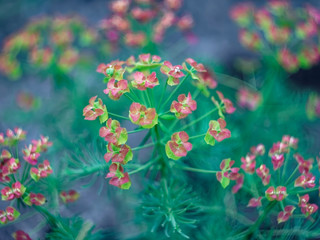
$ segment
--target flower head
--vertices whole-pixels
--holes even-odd
[[[256,169],[257,176],[258,175],[261,179],[264,186],[268,185],[270,181],[271,174],[269,174],[270,171],[269,170],[266,166],[266,165],[262,164],[259,168]]]
[[[275,201],[273,200],[280,201],[281,201],[287,197],[286,187],[282,186],[278,186],[276,189],[272,186],[265,191],[266,198],[270,201]]]
[[[247,207],[257,207],[261,206],[261,201],[262,197],[258,197],[260,198],[252,198],[250,199],[248,204]]]
[[[53,172],[52,167],[51,169],[50,162],[48,160],[44,160],[44,162],[43,163],[38,165],[38,168],[34,168],[34,167],[30,169],[30,175],[31,177],[34,181],[38,181],[42,178],[44,178],[52,174]]]
[[[46,201],[45,197],[42,194],[38,193],[39,194],[34,193],[30,193],[23,199],[24,203],[25,203],[30,206],[34,205],[39,206],[43,205]]]
[[[109,98],[113,100],[118,100],[124,93],[129,92],[129,89],[127,80],[121,79],[123,80],[115,81],[117,80],[113,78],[108,81],[107,87],[104,91],[105,94],[108,94]]]
[[[284,211],[282,211],[279,213],[277,218],[278,224],[284,222],[285,222],[291,217],[293,213],[296,208],[294,206],[290,205],[291,206],[286,206],[284,209]]]
[[[139,103],[135,103],[135,102],[131,104],[129,111],[129,117],[132,123],[139,125],[144,128],[151,128],[155,126],[158,122],[158,116],[156,112],[155,108],[147,108]]]
[[[12,234],[12,237],[16,240],[32,240],[28,234],[21,230],[18,230]]]
[[[188,142],[189,138],[188,134],[186,132],[182,131],[181,132],[177,132],[175,133],[171,136],[171,140],[167,142],[166,147],[165,145],[165,150],[168,157],[174,160],[177,160],[187,155],[187,152],[192,150],[192,144]]]
[[[114,144],[125,144],[128,138],[128,136],[127,132],[125,128],[120,127],[120,123],[116,120],[112,120],[110,117],[106,123],[106,127],[101,127],[99,133],[100,137],[104,138],[105,140]]]
[[[243,164],[242,163],[241,167],[246,173],[253,174],[255,172],[256,160],[256,156],[251,154],[247,154],[246,157],[241,157],[241,161]]]
[[[99,97],[98,101],[95,101],[97,97],[98,96],[93,96],[95,97],[90,98],[89,103],[83,110],[83,116],[85,116],[85,120],[95,120],[98,116],[99,118],[101,123],[107,121],[108,117],[108,112],[106,107],[103,103],[101,99]]]
[[[187,97],[185,94],[180,94],[178,97],[178,103],[177,101],[173,101],[171,106],[170,111],[175,114],[175,116],[179,119],[185,118],[186,117],[191,113],[197,109],[197,103],[194,99],[193,101],[191,95],[189,92]]]
[[[133,156],[131,148],[127,145],[126,144],[120,145],[116,145],[109,142],[107,146],[107,151],[108,151],[104,156],[105,161],[108,162],[111,160],[113,162],[118,163],[125,164],[129,161],[132,160]]]
[[[131,185],[131,181],[129,177],[128,173],[124,173],[124,170],[121,164],[117,163],[112,163],[109,168],[109,172],[106,177],[107,178],[111,178],[109,182],[109,184],[113,185],[122,189],[129,189]]]
[[[257,109],[261,103],[262,99],[261,94],[257,92],[252,91],[246,88],[240,88],[237,94],[238,103],[241,107],[249,109],[251,111],[253,111]]]
[[[211,99],[216,106],[218,108],[220,117],[224,118],[223,112],[224,113],[232,114],[235,110],[236,110],[232,103],[229,99],[225,98],[223,94],[219,91],[216,91],[217,94],[220,100],[220,104],[212,95],[212,97]]]
[[[134,87],[140,90],[145,90],[148,88],[153,88],[158,85],[159,85],[159,82],[156,76],[156,73],[154,72],[153,71],[150,75],[146,76],[141,72],[135,72],[133,75],[134,79],[131,83],[133,87]]]
[[[178,85],[180,81],[179,79],[184,76],[184,73],[182,71],[183,67],[180,65],[173,66],[169,61],[165,61],[160,69],[162,73],[168,76],[168,80],[167,81],[168,85],[172,86],[177,85]]]
[[[226,129],[226,123],[224,119],[220,118],[217,121],[213,120],[212,119],[209,123],[209,128],[204,138],[207,144],[214,146],[216,141],[220,142],[227,138],[231,138],[231,134],[230,130]]]
[[[64,191],[63,190],[60,194],[60,197],[65,204],[67,203],[71,203],[76,201],[80,196],[80,195],[77,191],[73,190],[69,190],[68,192]]]

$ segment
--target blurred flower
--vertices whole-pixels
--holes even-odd
[[[73,190],[69,190],[68,192],[64,191],[63,190],[60,194],[60,197],[65,204],[67,203],[71,203],[76,201],[80,196],[80,195],[77,191]]]
[[[236,109],[233,105],[233,104],[229,99],[225,98],[223,94],[219,91],[216,91],[217,94],[220,100],[220,104],[212,95],[212,97],[211,99],[218,109],[219,110],[219,114],[221,118],[224,118],[223,112],[230,114],[232,114]]]
[[[256,170],[257,175],[258,175],[261,179],[264,186],[268,185],[270,181],[271,174],[268,173],[270,172],[269,169],[265,166],[267,165],[263,164],[258,168]]]
[[[290,72],[294,72],[298,70],[299,65],[297,57],[291,53],[288,49],[285,48],[281,50],[280,51],[278,54],[278,60],[280,64],[286,71]]]
[[[25,204],[26,204],[30,206],[34,205],[39,206],[43,205],[44,203],[45,205],[46,200],[44,196],[42,194],[38,193],[39,194],[33,193],[29,193],[23,200]]]
[[[34,167],[30,169],[30,175],[33,180],[38,181],[42,178],[44,178],[52,174],[53,172],[53,171],[48,160],[44,160],[43,164],[39,164],[38,167],[39,168],[34,168]]]
[[[276,189],[272,186],[265,191],[266,198],[270,201],[275,201],[273,200],[280,201],[281,201],[287,197],[286,187],[282,186],[278,186]]]
[[[278,224],[284,222],[285,222],[291,217],[293,213],[296,208],[294,206],[290,205],[291,206],[286,206],[284,209],[284,211],[282,211],[278,214],[277,218]]]
[[[251,23],[253,11],[254,9],[252,5],[248,3],[242,3],[233,7],[230,13],[232,19],[238,23],[241,27],[244,27],[250,25]]]
[[[261,104],[262,100],[261,94],[259,92],[255,92],[250,90],[246,88],[240,88],[237,94],[238,105],[244,108],[247,108],[252,111],[256,110],[259,106]]]
[[[241,157],[241,161],[243,164],[242,163],[241,167],[246,173],[253,174],[255,171],[256,161],[256,157],[255,155],[247,154],[246,157]]]
[[[261,201],[262,197],[258,197],[260,198],[252,198],[250,199],[248,204],[247,207],[256,207],[261,206]]]
[[[12,234],[12,237],[16,240],[32,240],[28,234],[21,230],[18,230]]]

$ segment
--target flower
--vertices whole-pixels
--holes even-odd
[[[121,164],[117,163],[112,163],[109,168],[109,172],[110,171],[107,175],[106,178],[111,178],[109,182],[109,184],[113,185],[122,189],[129,189],[131,185],[131,181],[129,177],[128,173],[124,173],[124,170]]]
[[[196,75],[197,76],[196,79],[197,81],[193,84],[207,97],[211,96],[210,95],[210,93],[207,88],[212,89],[216,88],[217,87],[217,83],[214,76],[211,72],[207,70],[206,72],[201,72]]]
[[[188,115],[197,109],[197,103],[194,99],[193,101],[190,93],[189,91],[187,98],[185,94],[180,94],[178,97],[178,103],[177,101],[173,101],[171,106],[170,108],[170,112],[174,113],[177,118],[180,119],[187,117]]]
[[[9,201],[14,199],[15,197],[15,196],[11,188],[10,187],[6,187],[2,189],[1,192],[2,196],[2,200]]]
[[[124,93],[129,92],[129,89],[127,80],[122,79],[122,80],[117,81],[113,78],[108,81],[107,87],[103,92],[109,96],[111,100],[118,100]]]
[[[16,173],[16,172],[20,167],[21,165],[18,159],[12,158],[8,159],[10,160],[4,161],[4,165],[1,168],[3,176],[5,176]]]
[[[299,176],[295,181],[294,186],[295,187],[312,188],[316,187],[315,186],[315,175],[314,177],[311,173],[307,173],[307,174]]]
[[[133,75],[134,79],[131,83],[133,87],[134,87],[140,90],[145,90],[148,88],[153,88],[158,85],[159,85],[159,82],[156,76],[156,73],[154,72],[153,71],[150,75],[146,76],[141,72],[135,72]]]
[[[318,210],[318,206],[316,204],[312,204],[308,203],[309,201],[309,195],[307,194],[301,197],[299,196],[298,195],[299,199],[299,204],[298,204],[301,209],[301,212],[307,217],[314,213]]]
[[[129,161],[132,160],[133,156],[131,148],[127,145],[126,144],[120,145],[116,145],[109,142],[107,146],[107,152],[104,156],[105,161],[108,162],[109,162],[111,159],[114,164],[114,162],[118,163],[125,164]]]
[[[263,144],[259,144],[259,145],[251,147],[250,150],[251,153],[257,156],[259,155],[262,156],[265,154],[265,146]]]
[[[254,32],[251,32],[244,29],[242,29],[239,34],[239,37],[241,44],[247,48],[255,51],[261,49],[263,46],[262,40],[258,33]]]
[[[155,12],[153,10],[147,9],[143,9],[139,7],[136,7],[131,10],[131,14],[134,19],[140,22],[145,23],[151,20],[155,16]]]
[[[167,81],[168,85],[172,86],[177,85],[178,85],[180,81],[179,78],[183,77],[184,75],[184,74],[181,70],[184,68],[180,65],[173,66],[169,61],[165,61],[161,67],[160,71],[164,74],[168,76],[168,80]]]
[[[21,230],[18,230],[12,234],[12,237],[16,240],[32,240],[28,234]]]
[[[38,167],[39,168],[34,168],[34,167],[30,169],[30,175],[33,180],[37,182],[38,181],[42,178],[44,178],[52,174],[53,172],[52,167],[51,169],[50,162],[48,160],[44,160],[43,164],[39,164]]]
[[[19,198],[23,195],[26,190],[26,189],[20,182],[16,182],[14,183],[13,183],[11,188],[7,186],[8,187],[3,188],[1,191],[2,196],[2,200],[9,201],[14,199],[15,198]]]
[[[26,204],[30,206],[34,205],[39,206],[43,205],[46,201],[45,197],[41,194],[40,193],[36,194],[37,193],[29,193],[23,200],[25,204]]]
[[[121,80],[123,79],[123,75],[125,71],[126,70],[122,68],[122,65],[125,63],[122,61],[112,61],[111,63],[107,64],[102,63],[99,65],[98,66],[96,71],[100,73],[103,73],[106,77],[106,81],[108,81],[112,78],[117,80]]]
[[[231,114],[236,110],[232,103],[229,99],[223,97],[225,96],[219,91],[216,91],[217,94],[219,98],[221,103],[219,103],[212,95],[212,98],[211,99],[218,109],[220,118],[221,117],[224,118],[223,112],[230,114]],[[222,107],[220,106],[221,104],[222,106]]]
[[[222,187],[225,188],[229,185],[231,179],[232,180],[236,180],[240,178],[241,176],[241,174],[239,174],[239,168],[232,168],[232,167],[235,162],[234,160],[229,159],[225,159],[220,163],[220,167],[221,171],[217,172],[216,175],[217,180],[221,183]]]
[[[241,161],[243,164],[241,166],[242,169],[246,172],[250,174],[253,174],[255,171],[256,161],[256,157],[255,155],[247,154],[245,158],[243,157],[241,157]]]
[[[247,26],[251,23],[253,11],[254,10],[252,5],[247,3],[243,3],[235,6],[231,9],[230,15],[233,20],[237,22],[237,24],[238,24],[243,27]]]
[[[282,142],[290,147],[294,149],[297,149],[298,148],[298,144],[299,140],[298,139],[288,135],[284,135],[282,138]]]
[[[80,195],[77,191],[73,190],[69,190],[68,192],[64,191],[63,191],[60,193],[60,197],[65,204],[67,203],[71,203],[76,201],[80,196]]]
[[[261,206],[261,201],[262,197],[258,197],[260,198],[252,198],[250,199],[248,204],[247,207],[256,207]]]
[[[182,131],[174,133],[171,137],[171,140],[166,143],[165,149],[167,157],[174,160],[177,160],[187,155],[187,152],[192,150],[192,144],[188,142],[189,138],[188,134],[186,132]]]
[[[291,53],[288,49],[285,48],[281,50],[280,51],[278,54],[278,61],[281,66],[287,71],[290,72],[294,72],[297,70],[298,70],[299,65],[297,57]]]
[[[45,137],[41,135],[40,138],[40,140],[32,140],[32,143],[34,147],[36,152],[46,152],[49,147],[51,147],[53,143],[51,142],[49,142],[49,137]]]
[[[304,160],[304,158],[299,154],[297,153],[292,156],[295,158],[298,163],[299,168],[299,172],[302,174],[308,174],[310,170],[311,170],[313,166],[313,161],[315,161],[311,158],[308,160]]]
[[[271,174],[269,174],[270,171],[269,170],[266,166],[266,165],[262,164],[259,168],[256,169],[257,176],[258,175],[261,179],[264,186],[268,185],[270,181]]]
[[[150,65],[152,63],[157,63],[161,61],[161,58],[159,56],[155,55],[151,56],[151,54],[149,53],[147,54],[140,54],[139,56],[139,60],[138,65],[147,66],[145,65]]]
[[[259,92],[255,92],[246,88],[240,88],[237,94],[238,105],[244,108],[248,108],[251,111],[253,111],[257,109],[261,103],[262,100],[261,95]]]
[[[212,119],[209,123],[209,128],[204,138],[206,143],[213,146],[215,145],[215,140],[219,142],[220,142],[225,139],[231,137],[231,133],[230,130],[226,129],[226,123],[224,119],[220,118],[217,121],[213,120]]]
[[[276,189],[272,186],[265,191],[266,198],[270,201],[275,201],[273,200],[280,201],[281,201],[287,197],[286,187],[282,186],[278,186]]]
[[[0,210],[0,223],[2,224],[6,224],[9,220],[10,222],[16,220],[20,215],[20,214],[15,208],[11,207],[7,207],[6,210],[7,211]]]
[[[282,154],[273,154],[271,158],[274,170],[276,170],[282,166],[284,162],[284,155]]]
[[[100,123],[107,121],[108,117],[108,112],[106,106],[102,104],[104,103],[102,101],[99,97],[98,101],[95,101],[97,97],[98,96],[93,96],[95,97],[91,97],[89,101],[89,105],[86,106],[83,110],[83,116],[85,116],[85,120],[95,120],[98,116],[100,120]]]
[[[132,123],[139,125],[144,128],[151,128],[158,124],[158,116],[156,112],[155,108],[147,108],[143,105],[139,103],[135,103],[135,102],[131,104],[129,111],[129,117]]]
[[[28,163],[32,165],[36,165],[38,161],[38,159],[40,156],[39,152],[35,152],[37,151],[36,146],[35,146],[31,144],[29,144],[29,146],[22,150],[23,152],[24,157],[23,155],[23,157]]]
[[[125,144],[128,138],[128,136],[127,132],[125,128],[120,127],[120,123],[116,120],[112,120],[110,117],[106,123],[106,127],[104,127],[100,128],[99,135],[107,141],[118,145]]]
[[[293,213],[296,208],[294,206],[290,205],[291,206],[286,206],[284,209],[284,211],[282,211],[279,213],[277,218],[278,224],[284,222],[288,220],[290,216],[292,216]]]

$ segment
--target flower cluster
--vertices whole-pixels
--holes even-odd
[[[304,193],[306,187],[310,192],[319,190],[316,186],[316,178],[312,173],[314,161],[311,159],[306,160],[297,152],[298,146],[298,139],[285,134],[280,142],[275,142],[268,153],[269,161],[261,160],[266,151],[264,145],[260,144],[251,148],[250,152],[246,156],[241,158],[242,163],[241,168],[244,172],[244,178],[242,182],[244,185],[249,184],[252,186],[246,186],[246,189],[257,189],[252,193],[257,197],[249,199],[248,207],[262,207],[264,201],[278,203],[282,210],[278,214],[278,223],[287,221],[292,215],[296,208],[300,207],[301,212],[306,218],[318,210],[318,205],[309,203],[309,194],[299,197],[299,193]],[[224,161],[222,162],[221,171],[217,176],[223,187],[227,186],[229,181],[222,176],[230,174],[239,174],[239,168],[231,168],[234,162]],[[294,171],[288,163],[292,157],[296,160],[297,165]],[[255,183],[251,181],[249,175],[256,176],[260,177],[262,185],[257,180]],[[291,204],[297,200],[300,202],[296,206]],[[289,166],[291,171],[288,176],[287,173]],[[295,198],[298,193],[298,199]],[[248,177],[249,181],[245,181]],[[292,205],[285,205],[289,203]]]
[[[6,39],[0,57],[0,71],[10,78],[16,79],[20,77],[22,73],[22,65],[23,61],[20,61],[19,55],[26,54],[31,65],[43,69],[48,69],[53,66],[62,72],[69,72],[78,61],[80,57],[77,48],[78,46],[85,47],[91,45],[97,41],[97,34],[94,29],[87,27],[83,20],[77,17],[64,17],[60,16],[58,17],[50,18],[46,17],[34,20],[26,25],[26,27],[19,32]]]
[[[0,182],[4,186],[1,190],[1,199],[4,201],[11,201],[11,206],[17,202],[30,206],[34,205],[39,206],[45,204],[46,200],[45,196],[40,193],[35,193],[31,191],[35,188],[34,184],[41,179],[48,177],[53,171],[48,160],[45,160],[36,167],[31,166],[37,164],[41,155],[48,150],[48,148],[52,146],[52,142],[50,142],[48,137],[41,136],[39,140],[32,140],[31,143],[22,150],[22,156],[18,152],[14,153],[7,149],[18,149],[19,146],[19,142],[26,138],[26,132],[20,128],[16,128],[13,130],[8,129],[5,137],[4,133],[0,133],[1,138],[0,147],[2,148],[0,158]],[[0,221],[2,225],[10,221],[14,221],[20,214],[17,210],[11,207],[7,207],[6,211],[0,211]],[[20,162],[19,157],[23,157],[26,161]],[[22,235],[18,233],[15,238],[19,239]],[[21,173],[18,172],[21,168]]]
[[[266,53],[264,55],[270,55],[270,50],[269,45],[273,46],[274,52],[271,53],[279,64],[288,72],[294,72],[301,68],[309,68],[319,62],[320,58],[320,53],[317,46],[318,40],[320,11],[308,4],[303,7],[297,8],[293,8],[288,0],[282,1],[274,0],[269,2],[261,8],[255,8],[251,3],[242,3],[236,6],[232,9],[230,14],[232,19],[241,27],[240,36],[241,43],[246,47],[252,50],[258,50]]]
[[[193,40],[194,37],[191,31],[193,24],[193,18],[189,15],[178,16],[178,11],[182,5],[182,0],[169,0],[157,1],[153,0],[141,1],[119,0],[113,0],[110,4],[111,16],[105,19],[100,22],[100,27],[105,33],[108,40],[116,46],[119,40],[121,40],[128,46],[138,47],[144,46],[150,42],[158,43],[162,41],[166,31],[170,28],[174,26],[184,33],[185,33],[188,39]],[[151,33],[150,37],[144,33],[148,31],[136,31],[133,26],[138,23],[143,28],[148,28]]]
[[[107,143],[107,152],[104,156],[105,162],[110,163],[107,178],[111,178],[109,183],[122,189],[128,189],[131,185],[129,173],[125,171],[125,165],[133,159],[133,151],[153,146],[160,157],[167,161],[171,159],[176,160],[187,156],[193,145],[189,142],[189,134],[184,129],[173,131],[179,120],[189,122],[190,126],[217,111],[221,118],[217,121],[210,121],[208,132],[197,136],[190,137],[194,139],[206,135],[204,141],[211,146],[216,142],[231,137],[231,132],[226,128],[225,113],[232,114],[235,110],[231,101],[225,97],[221,92],[217,91],[219,100],[212,99],[215,107],[193,122],[189,118],[197,109],[196,97],[201,93],[207,98],[211,95],[210,90],[217,86],[216,81],[202,63],[198,63],[194,59],[188,58],[181,64],[175,65],[168,61],[162,61],[160,56],[148,54],[140,54],[137,59],[133,55],[125,61],[116,60],[106,64],[104,63],[99,64],[96,71],[103,74],[107,88],[103,91],[112,101],[122,100],[123,96],[132,102],[129,106],[128,117],[109,112],[100,98],[96,102],[97,96],[91,98],[88,105],[83,109],[83,115],[86,120],[94,120],[99,116],[101,124],[106,122],[105,126],[101,127],[99,134]],[[138,147],[132,148],[126,144],[128,140],[128,134],[141,131],[149,131],[142,143]],[[118,120],[112,118],[129,120],[138,127],[132,131],[127,131]],[[195,93],[178,93],[177,91],[182,84],[189,84]],[[172,90],[170,95],[166,96],[166,91],[169,86]],[[124,7],[120,2],[125,3],[125,1],[119,1],[119,6]],[[168,106],[170,102],[170,107],[168,111],[164,111]],[[147,143],[151,137],[153,143]],[[175,93],[177,93],[177,102],[175,99]],[[190,77],[191,82],[186,81]],[[161,84],[165,85],[161,90]],[[138,169],[144,169],[143,165]],[[189,128],[188,124],[184,128]],[[241,181],[239,177],[239,186]],[[167,124],[171,121],[171,125]]]
[[[255,110],[261,105],[262,101],[262,97],[260,93],[255,91],[253,91],[247,88],[240,88],[237,93],[237,97],[238,105],[243,108],[247,108],[248,110],[253,111]]]

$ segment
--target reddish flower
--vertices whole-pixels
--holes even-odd
[[[108,81],[107,87],[103,92],[109,96],[112,100],[118,100],[124,93],[129,92],[129,89],[127,80],[123,80],[117,81],[113,78]]]
[[[10,160],[4,162],[4,164],[1,169],[2,171],[3,176],[6,176],[11,174],[16,173],[16,171],[20,168],[21,164],[20,164],[18,159],[12,158],[8,159]]]
[[[278,55],[278,60],[280,64],[286,71],[290,72],[294,72],[298,69],[299,65],[297,57],[292,54],[288,49],[285,48],[281,50],[280,51]]]
[[[244,182],[244,176],[243,174],[239,174],[239,176],[236,180],[236,184],[232,187],[232,193],[234,194],[238,192],[242,187]]]
[[[21,230],[18,230],[12,234],[12,237],[16,240],[32,240],[28,234]]]
[[[314,177],[311,173],[307,173],[307,174],[299,176],[295,181],[294,186],[297,187],[310,188],[314,188],[315,186],[315,175]]]
[[[198,72],[205,72],[207,71],[204,66],[203,64],[199,63],[198,64],[195,60],[191,58],[188,58],[187,57],[186,62],[190,64],[192,68],[196,70]]]
[[[148,65],[152,63],[157,63],[161,61],[161,58],[159,56],[155,55],[151,56],[150,52],[149,54],[140,54],[139,57],[139,64],[146,65]]]
[[[239,106],[244,107],[242,108],[247,108],[252,111],[256,110],[261,103],[262,100],[261,95],[259,92],[255,92],[250,90],[246,88],[240,88],[237,94],[237,98]]]
[[[23,198],[24,203],[30,206],[34,205],[39,206],[43,205],[46,201],[45,197],[42,194],[38,193],[39,194],[33,193],[28,194],[24,199]]]
[[[273,200],[280,201],[281,201],[287,197],[286,187],[280,186],[279,185],[276,189],[272,186],[265,191],[266,198],[270,201],[275,201]]]
[[[132,103],[129,110],[129,117],[132,123],[139,125],[144,128],[151,128],[155,126],[158,122],[158,116],[156,112],[155,108],[146,108],[145,106],[138,103]]]
[[[146,41],[146,36],[144,32],[140,32],[132,33],[134,32],[129,32],[125,34],[125,44],[128,46],[137,47],[145,45]]]
[[[286,206],[284,209],[284,211],[282,211],[279,213],[277,218],[278,224],[284,222],[286,222],[289,218],[290,217],[291,217],[293,213],[296,208],[294,206],[290,205],[291,206]]]
[[[226,129],[226,123],[224,119],[220,118],[217,121],[213,120],[212,119],[209,123],[209,128],[204,138],[207,144],[214,146],[215,145],[215,141],[221,142],[223,140],[231,137],[231,133],[230,130]]]
[[[125,144],[128,138],[128,136],[127,132],[125,128],[120,127],[120,123],[116,120],[111,120],[113,119],[109,118],[106,124],[106,127],[104,127],[100,128],[99,135],[107,141],[117,145],[121,144]]]
[[[252,5],[247,3],[241,3],[243,4],[239,4],[233,7],[230,13],[231,18],[235,21],[241,26],[243,27],[248,26],[251,22],[251,20],[253,12],[254,9]]]
[[[7,207],[5,211],[0,210],[0,222],[1,224],[5,224],[9,221],[13,221],[17,219],[20,215],[20,214],[15,208],[11,207]]]
[[[108,151],[104,156],[105,161],[108,162],[111,160],[114,162],[118,163],[125,164],[129,161],[132,160],[133,156],[131,148],[127,145],[126,144],[120,145],[116,145],[109,142],[107,147],[107,151]]]
[[[36,165],[38,161],[38,159],[40,155],[37,151],[36,153],[36,146],[29,144],[28,149],[27,147],[21,151],[23,151],[23,153],[24,156],[23,157],[28,163],[32,165]]]
[[[176,11],[176,10],[180,9],[182,4],[182,0],[166,0],[164,1],[166,6],[171,9]]]
[[[187,152],[192,150],[192,144],[188,142],[189,138],[188,134],[186,132],[182,131],[174,133],[171,137],[171,140],[167,142],[166,147],[165,145],[165,150],[168,157],[174,160],[177,160],[187,155]]]
[[[128,173],[124,173],[124,170],[121,164],[117,163],[112,163],[109,168],[109,172],[110,171],[107,175],[106,178],[111,178],[109,182],[109,184],[113,185],[122,189],[129,189],[131,185],[131,181],[129,177]]]
[[[98,96],[93,96],[95,97],[90,98],[89,103],[83,110],[83,116],[85,116],[85,120],[95,120],[98,116],[99,118],[101,123],[106,121],[108,118],[108,112],[106,106],[102,104],[104,103],[102,101],[99,97],[98,101],[95,101],[97,97]]]
[[[278,44],[285,44],[289,41],[290,35],[290,29],[287,27],[280,27],[272,25],[268,28],[266,37],[271,43]]]
[[[311,66],[316,64],[320,59],[320,54],[317,46],[315,45],[311,46],[305,47],[298,53],[298,60],[301,68],[310,68]]]
[[[226,188],[229,184],[231,179],[236,181],[236,185],[235,185],[232,190],[235,194],[242,186],[243,182],[243,175],[241,174],[239,174],[239,168],[232,168],[233,165],[235,161],[234,161],[230,159],[225,159],[221,162],[220,167],[221,171],[216,174],[217,179],[221,184],[223,188]]]
[[[259,145],[251,147],[250,149],[251,153],[257,156],[259,155],[262,156],[265,154],[265,146],[263,144],[259,144]]]
[[[2,196],[2,200],[9,201],[14,199],[15,197],[15,196],[11,188],[10,187],[6,187],[2,189],[1,192]]]
[[[298,144],[299,140],[298,139],[288,135],[284,135],[282,138],[282,142],[290,147],[294,149],[297,149],[298,148]]]
[[[102,73],[106,76],[107,80],[113,78],[117,80],[121,80],[123,79],[123,75],[125,71],[122,67],[122,65],[125,63],[122,61],[112,61],[111,63],[107,64],[105,64],[103,63],[98,66],[96,71],[100,73]]]
[[[189,91],[187,98],[185,94],[180,94],[178,97],[178,103],[177,101],[173,101],[171,106],[170,111],[175,114],[175,116],[179,119],[185,118],[186,117],[191,113],[197,109],[197,103],[194,99],[193,101],[190,93]]]
[[[266,166],[266,165],[262,164],[259,168],[256,169],[257,176],[258,175],[261,179],[264,186],[268,185],[270,181],[271,174],[269,174],[270,171],[269,170]]]
[[[193,84],[207,97],[211,96],[210,95],[210,93],[207,88],[212,89],[216,88],[217,87],[217,83],[214,76],[211,72],[207,70],[206,72],[201,72],[197,74],[196,80],[198,80]]]
[[[127,11],[129,7],[130,2],[128,1],[130,0],[116,0],[111,2],[111,10],[114,12],[118,14],[125,14]]]
[[[299,196],[298,195],[299,199],[299,207],[301,208],[301,212],[307,217],[314,213],[318,210],[318,206],[316,204],[312,204],[308,203],[309,201],[309,195],[307,194],[301,197]]]
[[[46,152],[48,148],[52,146],[53,143],[51,142],[49,142],[49,137],[43,137],[41,134],[41,139],[39,140],[32,140],[32,143],[34,147],[36,152]]]
[[[131,12],[133,18],[140,22],[145,23],[151,20],[155,16],[155,12],[153,10],[147,9],[143,9],[139,7],[136,7],[132,9]]]
[[[255,23],[264,30],[266,30],[270,28],[273,22],[270,12],[266,9],[265,8],[257,10],[254,17],[255,17]]]
[[[304,159],[301,155],[297,153],[298,154],[294,154],[294,157],[298,163],[299,167],[299,172],[302,174],[306,173],[307,174],[311,170],[313,166],[313,161],[315,161],[311,158],[308,160],[304,160]]]
[[[164,74],[168,76],[168,80],[167,81],[168,85],[172,86],[177,85],[178,85],[180,81],[179,78],[183,77],[184,75],[184,74],[181,70],[184,68],[180,65],[173,66],[169,61],[165,61],[161,67],[160,71]]]
[[[242,163],[241,167],[245,172],[249,174],[253,174],[255,171],[256,161],[256,157],[255,155],[247,154],[245,158],[243,157],[241,157],[241,161],[243,164]]]
[[[212,95],[212,98],[211,98],[213,102],[217,107],[219,110],[219,114],[222,118],[223,117],[223,113],[221,112],[227,112],[225,113],[231,114],[236,110],[232,103],[229,99],[223,97],[225,96],[219,91],[216,91],[216,93],[217,93],[221,103],[219,103]],[[221,104],[222,106],[222,107],[220,106]]]
[[[247,207],[257,207],[261,206],[261,201],[262,197],[258,197],[260,198],[252,198],[250,199],[248,204]]]
[[[273,166],[274,170],[276,170],[282,166],[284,162],[284,155],[282,154],[274,154],[271,158],[271,159]]]
[[[308,19],[307,21],[300,23],[296,26],[296,33],[297,37],[303,40],[307,38],[310,38],[316,35],[318,31],[317,25],[315,21],[312,19]]]
[[[39,168],[31,168],[30,171],[30,175],[33,180],[38,181],[42,178],[44,178],[52,174],[53,172],[53,171],[48,160],[44,160],[43,164],[39,164],[38,167]]]
[[[26,189],[20,182],[15,182],[17,183],[13,183],[12,186],[12,192],[14,193],[15,197],[15,198],[19,198],[25,193]]]
[[[159,82],[155,72],[152,72],[150,75],[146,76],[141,72],[136,72],[132,75],[134,76],[134,80],[131,82],[133,87],[134,87],[140,90],[145,90],[148,88],[153,88],[158,85],[159,85]]]
[[[263,44],[261,38],[259,34],[255,32],[250,32],[244,29],[242,29],[239,34],[239,39],[242,45],[247,48],[253,50],[258,50],[262,48],[263,46]]]
[[[183,16],[178,20],[177,25],[180,30],[184,31],[188,30],[192,28],[194,23],[193,19],[191,15],[185,15]]]
[[[73,190],[69,190],[68,192],[64,191],[63,191],[60,193],[60,197],[65,204],[67,203],[71,203],[76,201],[80,196],[80,195],[77,191]]]

